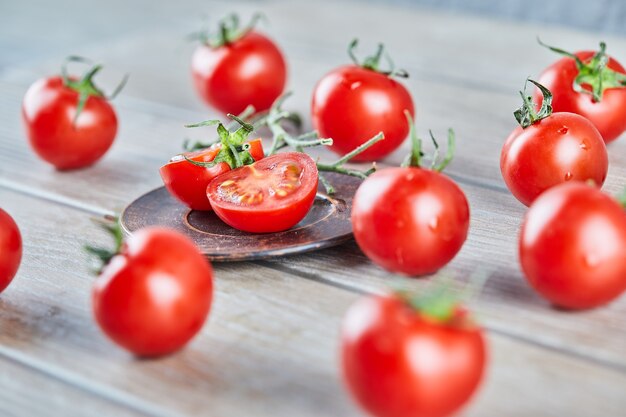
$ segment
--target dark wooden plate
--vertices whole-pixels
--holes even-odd
[[[191,238],[208,258],[215,261],[237,261],[261,259],[311,251],[340,244],[352,238],[352,228],[350,217],[353,196],[361,181],[357,178],[333,173],[324,174],[337,192],[331,197],[326,195],[321,185],[312,208],[306,217],[294,227],[284,232],[264,234],[252,234],[234,229],[224,223],[212,212],[192,211],[173,198],[163,186],[140,197],[125,208],[121,215],[121,223],[124,231],[128,234],[147,226],[164,226],[176,229]]]

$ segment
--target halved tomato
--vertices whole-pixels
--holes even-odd
[[[213,162],[221,147],[221,143],[217,143],[212,146],[203,150],[176,155],[165,165],[160,168],[160,174],[167,189],[173,196],[192,209],[208,211],[211,207],[206,194],[207,187],[214,178],[230,170],[230,166],[225,162],[219,163],[212,167],[201,167],[188,162],[185,157],[198,162]],[[261,139],[256,139],[249,142],[250,146],[249,151],[255,161],[261,160],[264,155]]]
[[[315,161],[308,155],[298,152],[291,152],[270,156],[252,164],[228,172],[212,180],[206,191],[208,198],[215,213],[227,224],[239,230],[256,233],[264,233],[284,231],[294,226],[304,218],[312,206],[318,187],[318,171]]]

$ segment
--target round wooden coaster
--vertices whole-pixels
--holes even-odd
[[[122,228],[128,234],[146,226],[163,226],[172,228],[190,237],[211,261],[237,261],[261,259],[311,251],[340,244],[352,238],[352,226],[350,220],[353,196],[361,182],[359,178],[333,173],[323,173],[337,192],[331,196],[326,195],[321,184],[313,206],[305,218],[293,228],[283,232],[263,234],[255,234],[239,231],[225,224],[212,212],[192,211],[172,197],[164,187],[158,188],[140,197],[125,208],[120,217]]]

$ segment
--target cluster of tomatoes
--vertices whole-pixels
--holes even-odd
[[[503,146],[500,167],[509,190],[529,209],[522,226],[519,248],[522,269],[533,288],[555,305],[575,309],[596,307],[618,297],[626,288],[626,197],[621,201],[599,191],[608,173],[607,145],[626,129],[626,76],[623,67],[606,55],[603,43],[599,51],[573,54],[549,47],[566,56],[547,69],[534,84],[539,90],[534,99],[522,91],[523,106],[514,113],[519,124]],[[321,137],[332,138],[331,150],[348,156],[339,161],[375,161],[384,158],[410,136],[412,149],[402,166],[358,173],[365,178],[353,199],[352,220],[356,242],[369,259],[389,271],[411,277],[433,274],[452,260],[467,239],[470,217],[468,200],[457,184],[441,172],[453,157],[454,131],[448,132],[448,151],[442,159],[434,154],[428,167],[413,124],[414,106],[410,93],[396,78],[406,76],[405,71],[381,67],[383,47],[361,62],[355,57],[356,40],[348,48],[354,63],[335,69],[321,79],[314,90],[311,113],[313,124]],[[202,43],[192,58],[192,73],[196,89],[209,105],[234,119],[236,130],[214,120],[195,125],[216,125],[219,142],[174,157],[159,170],[165,185],[172,195],[194,210],[212,210],[228,225],[251,233],[267,233],[289,229],[305,217],[315,199],[320,171],[329,170],[301,151],[310,142],[286,140],[286,131],[268,123],[276,137],[267,156],[260,139],[248,140],[256,126],[240,117],[251,105],[260,115],[272,108],[283,92],[287,73],[284,57],[273,41],[231,16],[221,21],[218,33],[199,33]],[[363,298],[348,310],[342,329],[342,367],[346,385],[361,405],[374,416],[448,416],[466,403],[480,383],[486,360],[484,335],[460,302],[440,293],[430,296],[394,293]],[[93,288],[93,310],[98,323],[111,340],[140,356],[160,356],[180,349],[200,330],[210,311],[213,288],[213,269],[190,240],[176,232],[160,228],[143,229],[124,242],[119,225],[104,224],[116,241],[115,251],[88,248],[104,262]],[[101,158],[114,141],[118,120],[105,94],[92,83],[101,66],[95,64],[80,79],[67,74],[38,81],[25,94],[22,111],[30,143],[39,156],[60,170],[87,167]],[[8,285],[19,267],[22,250],[20,232],[9,215],[0,209],[0,292]],[[275,153],[280,147],[295,143],[295,151]],[[339,172],[358,175],[343,167]]]

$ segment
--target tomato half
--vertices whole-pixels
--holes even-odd
[[[12,281],[19,267],[22,256],[22,238],[18,226],[10,215],[5,211],[0,208],[0,292],[4,291]]]
[[[157,356],[170,353],[181,348],[200,330],[209,312],[212,300],[213,272],[210,264],[187,237],[175,231],[154,227],[139,230],[128,239],[119,255],[114,256],[94,283],[92,297],[94,314],[97,322],[104,332],[116,343],[139,356]]]
[[[412,99],[406,88],[388,75],[354,65],[337,68],[325,76],[318,82],[314,90],[312,102],[312,125],[318,130],[321,137],[329,137],[333,139],[332,150],[340,154],[348,153],[380,132],[384,133],[385,139],[377,143],[355,157],[352,161],[367,161],[380,160],[399,147],[407,136],[409,131],[404,113],[407,109],[413,117],[415,112]]]
[[[89,97],[79,117],[74,121],[79,98],[78,92],[66,87],[61,77],[53,77],[36,81],[28,90],[22,103],[22,117],[31,146],[38,156],[61,170],[77,169],[91,165],[103,156],[111,146],[115,138],[118,125],[115,112],[106,99],[93,96]]]
[[[230,166],[224,162],[208,168],[195,165],[187,161],[184,157],[200,162],[213,162],[222,145],[218,143],[203,150],[181,154],[174,157],[165,165],[160,168],[160,173],[165,186],[171,194],[184,204],[194,210],[211,210],[211,206],[207,197],[206,191],[209,184],[214,178],[230,170]],[[249,142],[250,146],[249,152],[256,162],[265,156],[261,139],[256,139]]]
[[[344,318],[341,333],[341,356],[344,381],[357,402],[370,414],[377,417],[447,417],[467,403],[479,385],[484,371],[486,359],[486,348],[481,329],[472,324],[462,326],[439,323],[422,315],[405,301],[394,295],[381,296],[369,296],[358,301],[349,309]]]
[[[304,218],[313,204],[318,186],[318,171],[314,160],[306,154],[298,152],[292,152],[273,155],[254,163],[230,171],[214,179],[208,186],[207,195],[213,209],[220,219],[232,227],[246,232],[263,233],[284,231],[294,226]]]
[[[249,105],[253,105],[256,111],[264,111],[270,108],[271,104],[280,96],[284,89],[287,71],[285,61],[281,52],[275,44],[268,38],[255,31],[250,31],[241,37],[224,45],[214,48],[205,44],[199,46],[194,53],[192,60],[191,67],[195,87],[200,96],[212,107],[224,113],[240,114]]]
[[[538,81],[552,91],[554,96],[552,105],[555,112],[570,112],[579,114],[592,122],[599,131],[604,140],[607,144],[619,137],[626,129],[626,88],[610,88],[605,90],[600,101],[594,101],[592,95],[575,91],[572,86],[579,72],[573,58],[566,57],[557,61],[545,69],[541,74]],[[608,56],[607,67],[621,74],[626,74],[625,70],[619,62]],[[584,63],[594,56],[595,52],[591,51],[583,51],[575,53]],[[537,93],[536,100],[541,103],[541,94]]]
[[[519,127],[512,132],[506,141],[501,152],[500,166],[503,178],[512,194],[521,202],[527,206],[544,191],[551,187],[567,181],[583,181],[592,180],[599,187],[604,183],[608,170],[608,156],[605,144],[600,134],[590,121],[577,114],[565,113],[555,113],[523,129]]]
[[[411,167],[409,168],[388,168],[375,172],[363,182],[357,191],[353,201],[352,220],[355,238],[359,246],[370,259],[387,270],[412,276],[432,274],[449,262],[459,251],[466,239],[469,227],[469,205],[463,192],[451,179],[437,172],[421,168]]]
[[[582,183],[571,183],[561,185],[548,190],[535,201],[527,213],[521,231],[519,253],[522,268],[528,281],[538,293],[557,306],[573,309],[579,309],[596,307],[615,299],[626,290],[626,211],[616,200],[593,187]]]

